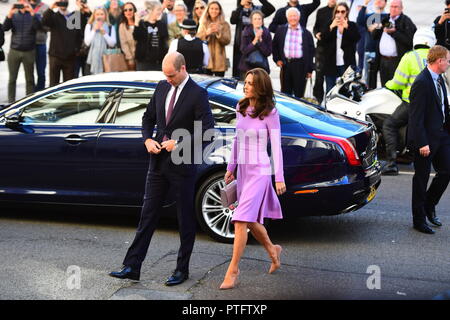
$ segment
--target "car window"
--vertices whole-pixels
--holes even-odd
[[[229,107],[218,104],[219,103],[210,102],[210,105],[212,113],[215,119],[216,125],[221,126],[228,126],[230,125],[235,126],[236,124],[236,112],[234,108]]]
[[[142,125],[142,117],[150,100],[153,95],[154,90],[135,88],[128,88],[123,90],[123,91],[119,106],[115,115],[114,123],[124,125]]]
[[[75,89],[56,93],[38,100],[25,107],[22,112],[21,116],[24,123],[48,123],[70,125],[95,124],[101,109],[109,93],[109,90],[89,89]]]

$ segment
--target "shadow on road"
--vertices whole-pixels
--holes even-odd
[[[52,205],[7,204],[1,206],[0,218],[5,219],[45,223],[81,224],[91,226],[108,226],[115,227],[136,228],[139,222],[140,208],[97,207]],[[299,241],[321,243],[345,243],[364,238],[367,234],[367,227],[370,223],[367,219],[359,215],[341,215],[337,216],[317,217],[307,217],[277,221],[269,221],[267,228],[271,237],[281,243],[286,243]],[[170,231],[177,231],[177,223],[174,213],[166,209],[158,225],[158,229]],[[249,236],[249,245],[258,243],[253,238]],[[207,237],[198,226],[198,234]]]

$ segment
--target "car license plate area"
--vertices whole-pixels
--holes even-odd
[[[367,198],[367,201],[370,202],[375,196],[377,192],[377,188],[376,190],[375,186],[371,186],[370,188],[370,192]]]

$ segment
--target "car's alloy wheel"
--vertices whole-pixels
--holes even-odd
[[[234,227],[231,221],[234,210],[231,210],[222,206],[220,198],[220,189],[225,186],[224,177],[225,173],[221,171],[212,175],[204,181],[198,190],[196,197],[196,211],[199,224],[206,233],[217,241],[228,243],[232,243],[234,238]]]

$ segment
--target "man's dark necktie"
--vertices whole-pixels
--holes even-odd
[[[443,112],[443,121],[445,122],[446,119],[444,118],[446,117],[445,112],[445,106],[443,100],[443,89],[442,91],[443,86],[443,82],[441,77],[439,76],[437,80],[437,91],[440,103],[441,103],[441,108]]]
[[[178,88],[178,86],[176,86],[174,91],[170,100],[166,116],[166,125],[169,123],[174,107],[176,96]],[[167,139],[169,138],[165,135],[164,134],[163,141],[169,140]]]

